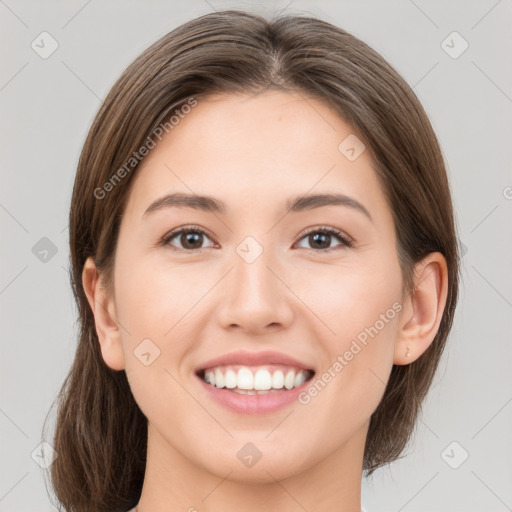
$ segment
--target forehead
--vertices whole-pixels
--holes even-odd
[[[354,160],[346,157],[344,141],[362,145],[356,147],[358,153],[363,146],[356,138],[353,128],[336,112],[322,101],[301,94],[271,91],[256,95],[219,94],[199,99],[188,114],[182,114],[179,120],[142,162],[133,178],[127,210],[142,215],[149,204],[164,193],[181,192],[215,196],[220,198],[231,208],[240,210],[273,203],[280,204],[288,197],[315,192],[338,192],[354,196],[365,196],[373,208],[386,207],[369,152],[365,150]]]

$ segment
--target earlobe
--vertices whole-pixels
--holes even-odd
[[[394,358],[393,362],[397,365],[407,365],[419,358],[427,349],[433,341],[437,333],[443,314],[446,303],[448,279],[446,260],[441,253],[437,252],[428,255],[416,265],[414,275],[414,289],[409,296],[404,308],[395,345]]]
[[[114,370],[123,370],[125,367],[125,362],[120,331],[115,310],[115,304],[114,299],[106,288],[104,287],[99,273],[92,257],[88,257],[85,263],[82,272],[82,284],[90,306],[94,316],[96,331],[100,345],[102,356],[107,366]]]

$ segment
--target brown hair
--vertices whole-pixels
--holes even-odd
[[[53,445],[59,455],[51,467],[52,484],[59,502],[70,512],[99,512],[126,511],[139,501],[146,464],[147,421],[134,400],[124,371],[112,371],[102,359],[93,316],[82,285],[82,270],[87,257],[92,256],[107,287],[111,288],[116,244],[121,218],[136,165],[100,199],[98,192],[151,137],[155,130],[191,99],[218,92],[256,94],[268,88],[295,91],[323,100],[350,124],[372,154],[377,174],[393,214],[397,238],[397,245],[405,286],[411,292],[413,265],[429,253],[439,251],[448,262],[448,298],[437,335],[425,353],[410,365],[394,366],[381,401],[371,418],[364,455],[364,468],[369,476],[376,468],[399,458],[411,437],[422,402],[430,386],[452,324],[458,293],[458,250],[451,196],[441,150],[428,118],[414,93],[399,74],[377,53],[350,33],[321,20],[302,15],[283,15],[271,21],[239,10],[211,13],[188,22],[161,38],[144,52],[125,70],[105,99],[93,123],[81,153],[73,191],[69,221],[71,263],[70,278],[79,313],[80,334],[75,359],[58,396],[58,414]]]

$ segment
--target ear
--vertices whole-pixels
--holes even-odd
[[[115,304],[114,299],[103,285],[101,278],[93,259],[90,256],[86,261],[82,273],[82,282],[86,296],[93,313],[95,322],[96,330],[100,344],[102,356],[107,366],[114,370],[123,370],[125,367],[125,362],[120,331],[115,310]]]
[[[432,343],[438,331],[446,303],[448,282],[448,275],[446,261],[442,253],[436,252],[428,255],[415,266],[414,273],[414,289],[404,302],[404,308],[395,345],[394,356],[394,364],[399,365],[409,364],[419,358]]]

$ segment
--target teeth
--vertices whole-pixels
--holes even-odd
[[[303,384],[306,380],[306,376],[304,372],[300,372],[296,374],[294,382],[294,387],[298,387]]]
[[[235,392],[241,394],[252,395],[256,395],[256,394],[260,395],[265,394],[277,392],[279,392],[279,390],[273,389],[267,390],[269,391],[261,390],[242,390],[237,388],[232,390]]]
[[[238,370],[229,368],[222,370],[220,368],[210,369],[205,372],[204,381],[218,388],[226,388],[241,394],[265,394],[283,389],[291,390],[295,387],[301,386],[310,376],[310,371],[294,369],[285,370],[286,373],[279,369],[274,370],[265,368],[259,368],[254,374],[249,367],[241,366]]]
[[[289,390],[293,388],[294,386],[295,376],[295,372],[292,370],[291,370],[287,372],[287,373],[284,380],[284,386]]]
[[[225,384],[226,388],[231,389],[237,387],[237,374],[232,370],[228,370],[225,375]],[[215,385],[215,382],[211,384]]]
[[[240,389],[244,389],[249,390],[254,389],[254,378],[252,373],[249,369],[245,368],[241,368],[238,372],[237,379],[237,387]],[[216,380],[216,386],[220,388],[223,387],[223,383]],[[218,368],[215,373],[217,374]]]
[[[225,385],[225,380],[223,375],[218,368],[215,371],[215,385],[220,388],[224,387]]]
[[[254,378],[254,389],[259,390],[268,390],[272,388],[272,378],[268,370],[258,370]]]
[[[272,377],[272,388],[277,389],[282,389],[284,386],[284,376],[282,371],[278,370],[276,371],[275,371]]]

